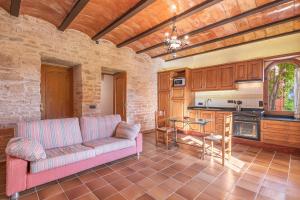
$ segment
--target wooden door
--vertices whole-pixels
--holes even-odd
[[[262,78],[263,72],[263,65],[262,60],[255,60],[253,61],[249,61],[247,67],[247,74],[248,80],[262,80],[263,76]]]
[[[158,91],[169,91],[171,88],[171,77],[170,72],[161,72],[159,73],[158,74]]]
[[[114,114],[119,114],[124,122],[125,120],[126,122],[126,111],[127,93],[127,77],[126,72],[122,72],[114,75]]]
[[[218,89],[233,89],[235,88],[234,75],[234,65],[225,65],[220,67],[219,68],[219,77],[220,77],[219,81],[219,85]]]
[[[41,88],[42,104],[41,109],[42,119],[46,119],[63,118],[73,117],[73,72],[72,68],[52,66],[48,65],[41,65]]]
[[[205,88],[205,70],[201,69],[196,69],[198,70],[192,70],[191,77],[191,90],[196,91],[198,91]]]
[[[205,133],[214,133],[215,131],[215,112],[213,111],[200,111],[200,117],[201,119],[205,119],[209,121],[207,125],[205,127]],[[202,130],[201,130],[202,132],[204,131]]]
[[[217,80],[218,82],[218,68],[216,67],[209,67],[211,68],[207,68],[205,73],[206,73],[205,81],[206,85],[205,89],[208,90],[213,90],[217,89],[218,85]]]
[[[166,91],[161,91],[159,92],[158,93],[158,110],[161,111],[165,111],[166,115],[166,117],[169,117],[170,111],[170,92]]]
[[[248,79],[247,74],[247,62],[240,62],[242,63],[237,63],[236,65],[235,76],[235,80],[239,81],[243,81]]]

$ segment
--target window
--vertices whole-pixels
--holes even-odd
[[[294,103],[295,96],[294,92],[295,82],[295,73],[297,69],[297,65],[292,62],[285,61],[281,62],[277,62],[270,65],[265,71],[265,110],[270,113],[275,114],[293,115],[294,111],[294,107],[295,101]]]

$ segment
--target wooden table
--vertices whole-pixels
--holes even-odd
[[[191,134],[187,133],[184,131],[182,132],[185,132],[185,135],[188,135],[199,138],[202,140],[202,159],[204,159],[206,153],[205,142],[205,137],[210,135],[210,134],[205,132],[205,126],[208,124],[209,120],[190,118],[183,118],[173,117],[168,120],[173,124],[174,131],[175,129],[175,136],[174,143],[177,147],[178,145],[178,143],[184,144],[192,146],[196,146],[197,145],[192,145],[188,143],[181,141],[178,140],[178,131],[176,127],[176,123],[178,123],[178,122],[183,124],[183,129],[185,130],[187,126],[188,128],[188,130],[193,130],[191,127],[191,125],[195,124],[199,125],[203,128],[203,132],[197,132],[197,134]]]

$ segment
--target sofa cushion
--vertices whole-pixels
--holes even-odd
[[[140,131],[141,127],[141,125],[139,124],[129,124],[123,121],[119,123],[116,129],[116,132],[115,137],[119,138],[123,138],[133,140],[137,137]]]
[[[41,120],[29,122],[22,122],[18,123],[18,127],[17,134],[18,137],[24,137],[33,139],[38,141],[42,144],[45,149],[49,149],[59,147],[67,146],[75,144],[82,143],[82,139],[79,124],[78,118],[68,118],[64,119]]]
[[[15,137],[17,138],[12,138],[8,143],[5,151],[7,155],[8,155],[22,159],[28,161],[36,161],[40,159],[44,159],[46,158],[46,154],[44,149],[42,145],[37,141],[29,138]]]
[[[95,153],[94,149],[80,144],[75,144],[77,145],[73,145],[69,146],[50,149],[46,150],[46,152],[47,158],[38,161],[30,162],[30,171],[31,173],[35,173],[54,168],[64,166],[68,164],[83,160],[94,157]]]
[[[120,115],[106,115],[108,116],[94,117],[82,117],[80,120],[80,124],[83,141],[85,142],[97,139],[99,139],[113,136],[115,132],[115,130],[119,122],[121,122],[121,118]]]
[[[134,140],[124,139],[112,137],[106,137],[108,138],[103,138],[90,141],[82,143],[84,145],[95,149],[96,156],[97,155],[113,151],[122,149],[133,146],[136,146],[136,141]]]

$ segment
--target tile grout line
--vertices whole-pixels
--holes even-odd
[[[273,156],[268,166],[268,168],[264,176],[263,177],[262,182],[259,184],[258,191],[255,196],[254,200],[256,200],[258,196],[260,190],[267,175],[269,171],[271,165],[274,159],[277,152],[278,151],[275,151]]]

